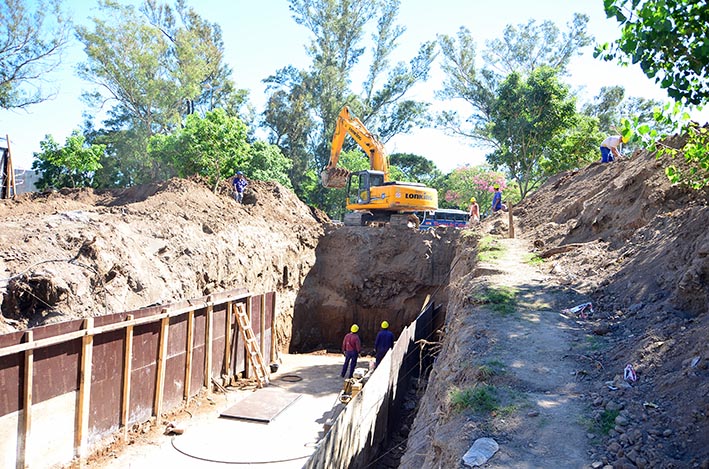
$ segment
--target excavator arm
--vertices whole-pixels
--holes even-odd
[[[351,114],[349,109],[346,105],[340,112],[336,121],[336,126],[331,145],[331,155],[328,164],[321,173],[322,186],[330,188],[341,188],[346,186],[350,173],[347,169],[337,166],[345,137],[349,134],[365,152],[369,158],[371,170],[382,171],[384,175],[384,182],[389,181],[389,166],[382,144],[365,126],[358,118]]]

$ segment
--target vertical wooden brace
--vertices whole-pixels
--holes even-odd
[[[244,373],[246,378],[251,378],[252,358],[249,349],[248,344],[244,340]],[[252,313],[252,305],[253,297],[249,296],[246,300],[246,316],[250,324],[251,321]]]
[[[207,307],[206,315],[205,336],[205,345],[204,380],[204,385],[207,389],[207,393],[211,392],[211,388],[212,352],[212,344],[213,312],[213,306],[211,303],[211,295],[207,300],[209,304]]]
[[[260,351],[263,357],[268,357],[265,347],[265,318],[266,294],[261,294],[260,297]],[[273,359],[270,356],[268,360],[265,361],[268,362]]]
[[[231,368],[231,338],[232,322],[233,310],[232,312],[233,305],[232,301],[227,302],[225,322],[225,340],[224,363],[224,372],[227,378],[227,379],[231,379],[232,375]]]
[[[277,340],[276,315],[276,293],[273,293],[272,308],[268,313],[271,318],[271,361],[275,362],[277,359],[277,350],[276,346]]]
[[[79,465],[83,467],[87,454],[87,444],[89,417],[91,385],[92,371],[93,339],[93,335],[89,334],[82,337],[82,344],[78,401],[77,407],[74,449],[75,456],[79,461]],[[94,318],[86,318],[83,325],[83,329],[89,329],[93,328]]]
[[[159,422],[162,412],[162,407],[164,391],[165,376],[167,356],[169,326],[170,318],[167,316],[162,318],[159,339],[159,344],[157,366],[157,373],[154,400],[154,414]],[[161,312],[167,313],[166,308]]]
[[[188,400],[190,396],[190,393],[192,370],[194,336],[194,311],[192,310],[188,312],[187,327],[186,359],[185,372],[184,399]]]
[[[24,352],[23,396],[23,411],[21,417],[21,432],[18,439],[18,452],[17,467],[23,469],[29,467],[28,454],[30,454],[29,445],[31,430],[32,389],[33,387],[33,349],[29,349]],[[24,342],[28,343],[33,341],[33,330],[27,330],[24,335]]]
[[[124,442],[128,442],[128,427],[130,403],[131,380],[132,368],[133,332],[134,328],[133,324],[129,324],[126,328],[125,335],[124,350],[123,373],[123,379],[121,397],[121,417],[120,424],[123,429],[123,436]],[[134,321],[134,315],[127,315],[126,321]]]

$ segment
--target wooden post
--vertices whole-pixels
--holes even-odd
[[[265,312],[266,298],[266,294],[261,294],[260,301],[260,350],[262,355],[265,356]],[[272,359],[269,356],[269,364]]]
[[[79,459],[79,464],[82,468],[86,459],[89,416],[90,400],[92,369],[93,334],[86,334],[82,339],[82,345],[80,375],[76,421],[74,448],[75,457]],[[83,329],[89,329],[93,328],[93,318],[86,318],[83,325]]]
[[[248,347],[248,344],[244,343],[244,367],[245,369],[244,371],[246,379],[251,377],[251,358]],[[251,323],[252,311],[252,303],[253,297],[248,297],[246,301],[246,315]]]
[[[212,348],[212,338],[213,316],[213,306],[211,303],[211,296],[206,300],[210,303],[207,307],[206,315],[205,336],[205,345],[204,380],[204,384],[209,394],[211,390]]]
[[[33,377],[33,353],[34,349],[27,349],[24,353],[23,396],[23,408],[21,424],[21,433],[18,439],[18,454],[17,467],[22,469],[30,467],[27,457],[29,453],[28,449],[31,431],[31,417],[32,399]],[[24,342],[32,342],[33,338],[33,330],[27,330],[24,335]]]
[[[124,442],[128,442],[128,426],[130,402],[132,363],[133,335],[134,326],[130,323],[126,328],[125,336],[124,351],[123,373],[121,413],[121,419],[120,423],[123,429],[123,436]],[[135,315],[127,315],[126,320],[133,321]]]
[[[186,356],[185,374],[184,393],[184,399],[189,401],[190,394],[192,367],[194,332],[194,311],[192,310],[188,312],[187,331]]]
[[[224,362],[225,374],[227,377],[227,379],[231,379],[232,375],[231,370],[231,340],[232,318],[232,312],[233,302],[227,302],[225,322],[225,341]]]
[[[269,312],[271,316],[271,360],[275,362],[277,359],[277,349],[276,344],[277,340],[276,317],[276,294],[274,291],[273,295],[272,308]]]
[[[511,238],[515,238],[515,233],[513,217],[513,208],[512,204],[509,204],[508,209],[508,214],[509,220],[508,218],[509,230],[508,237]]]
[[[168,344],[169,324],[170,318],[166,316],[161,321],[161,326],[159,338],[159,343],[157,367],[156,385],[154,399],[154,414],[159,425],[162,412],[162,405],[164,390],[165,375],[167,356]],[[163,313],[168,312],[164,308]]]

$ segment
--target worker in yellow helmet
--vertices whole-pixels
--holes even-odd
[[[345,361],[341,373],[341,377],[344,377],[349,368],[348,378],[352,378],[354,370],[356,366],[358,357],[361,350],[361,342],[359,337],[357,334],[359,327],[357,324],[353,324],[350,329],[349,333],[345,335],[342,345],[342,351],[345,356]]]
[[[502,199],[502,195],[500,191],[500,186],[497,182],[493,186],[494,192],[492,202],[492,209],[493,213],[499,211],[503,209]]]
[[[624,137],[619,135],[607,137],[601,144],[600,148],[601,156],[601,162],[606,163],[614,161],[615,158],[619,158],[622,156],[619,150],[621,145],[628,142],[628,137]]]
[[[470,201],[468,226],[471,227],[476,225],[480,220],[479,206],[476,201],[475,197],[471,197]]]
[[[389,329],[389,324],[386,320],[381,323],[381,330],[377,335],[375,341],[375,369],[383,359],[388,351],[393,348],[395,338],[393,333]]]

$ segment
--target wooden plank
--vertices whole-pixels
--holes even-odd
[[[130,403],[131,377],[132,371],[133,339],[133,335],[134,325],[126,326],[124,349],[123,374],[123,379],[121,395],[121,417],[120,424],[123,429],[123,436],[124,442],[128,442],[128,426]],[[128,315],[126,319],[129,322],[134,319],[134,315]]]
[[[170,318],[166,316],[162,319],[159,340],[156,381],[153,410],[159,424],[162,412],[162,404],[164,391],[165,371],[166,367],[169,327]]]
[[[82,345],[80,374],[78,404],[77,407],[74,449],[75,456],[79,461],[79,465],[83,467],[87,453],[87,444],[89,417],[92,368],[93,344],[93,335],[87,335],[82,338]],[[87,330],[93,328],[93,318],[85,318],[83,328]]]
[[[188,400],[190,396],[191,379],[192,371],[193,350],[194,342],[194,310],[188,312],[187,336],[186,347],[185,383],[184,388],[184,399]]]
[[[251,375],[252,360],[248,344],[244,339],[245,357],[245,377],[250,379]],[[246,302],[246,316],[250,322],[251,321],[252,307],[251,302],[253,298],[248,298]]]
[[[17,468],[29,468],[28,456],[29,452],[28,450],[31,432],[32,386],[33,388],[33,349],[25,350],[24,363],[23,386],[23,408],[20,433],[18,436],[19,442]],[[29,330],[25,332],[23,340],[30,343],[33,339],[33,331]]]
[[[274,363],[277,359],[277,353],[276,344],[277,340],[276,327],[276,292],[273,293],[272,307],[269,313],[271,316],[271,359]]]
[[[205,345],[204,343],[205,351],[204,374],[204,384],[209,394],[211,391],[211,380],[212,358],[212,338],[213,316],[213,308],[211,305],[207,307],[206,315],[205,334]]]
[[[232,320],[233,310],[232,312],[233,305],[232,301],[227,303],[225,322],[225,339],[224,362],[224,370],[226,377],[230,380],[232,376],[231,369],[231,338]]]
[[[266,295],[261,293],[260,300],[260,351],[263,356],[265,353],[265,315]]]
[[[513,207],[511,203],[508,206],[508,226],[509,224],[508,233],[508,237],[511,238],[515,238],[515,232],[513,216]]]

